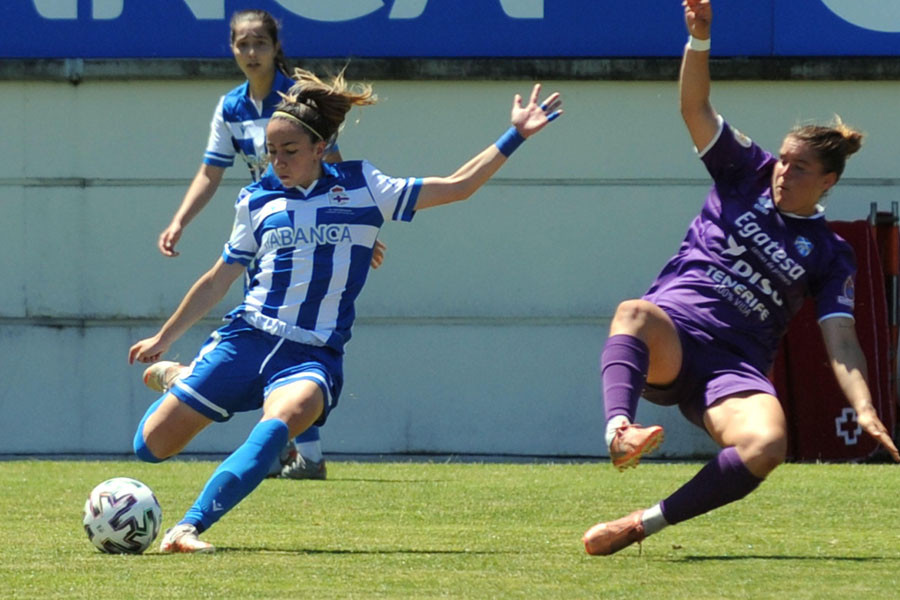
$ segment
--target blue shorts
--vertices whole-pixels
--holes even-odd
[[[337,405],[343,382],[341,353],[326,347],[317,347],[290,341],[254,328],[239,317],[214,332],[203,346],[192,364],[190,373],[174,382],[171,391],[178,399],[209,418],[218,421],[226,421],[235,413],[255,410],[261,407],[268,394],[279,387],[302,380],[311,380],[318,384],[325,398],[323,413],[315,424],[324,424],[330,411]]]
[[[704,430],[703,415],[708,408],[721,399],[752,391],[776,395],[773,384],[758,367],[749,363],[742,357],[720,344],[710,335],[682,322],[676,316],[669,314],[676,326],[682,346],[682,367],[674,382],[664,387],[646,385],[641,396],[653,403],[667,406],[678,405],[683,415],[690,421]]]

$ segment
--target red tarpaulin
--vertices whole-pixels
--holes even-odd
[[[773,371],[772,378],[788,419],[789,433],[788,458],[792,460],[862,460],[870,457],[880,448],[860,427],[833,374],[818,325],[812,300],[808,300],[791,322],[787,335],[783,338]],[[868,221],[830,222],[831,228],[853,246],[857,257],[856,298],[855,317],[857,334],[867,361],[869,385],[878,414],[893,437],[897,401],[896,368],[897,327],[892,316],[896,314],[896,278],[898,254],[896,217],[873,228]],[[882,262],[879,247],[886,258]]]

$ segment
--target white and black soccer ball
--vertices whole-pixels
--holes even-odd
[[[83,514],[83,525],[89,539],[101,552],[114,554],[140,554],[151,545],[159,533],[162,517],[161,507],[151,489],[139,481],[125,477],[118,477],[102,482],[93,489],[85,504]]]

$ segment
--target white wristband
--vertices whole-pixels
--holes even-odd
[[[711,46],[711,41],[709,38],[704,40],[696,38],[691,35],[688,40],[687,47],[692,50],[701,52],[705,51],[709,51]]]

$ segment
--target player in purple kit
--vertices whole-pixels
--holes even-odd
[[[678,406],[687,419],[704,429],[723,449],[695,477],[657,505],[610,522],[596,524],[582,537],[588,554],[609,555],[669,525],[677,524],[748,495],[786,458],[787,434],[785,414],[766,375],[774,360],[779,340],[807,294],[815,298],[819,321],[834,372],[863,429],[876,439],[900,462],[900,454],[875,411],[865,377],[866,363],[856,336],[853,315],[854,254],[849,245],[829,230],[819,201],[840,178],[847,157],[859,150],[863,135],[838,121],[832,126],[804,125],[786,135],[777,158],[728,125],[709,102],[710,81],[708,64],[712,13],[709,0],[685,0],[685,18],[690,37],[684,52],[680,78],[681,112],[691,137],[714,182],[699,216],[694,219],[676,255],[669,261],[643,298],[621,302],[614,316],[601,360],[607,426],[606,437],[613,465],[623,471],[662,443],[663,431],[660,426],[642,427],[632,423],[640,395],[657,404]]]

